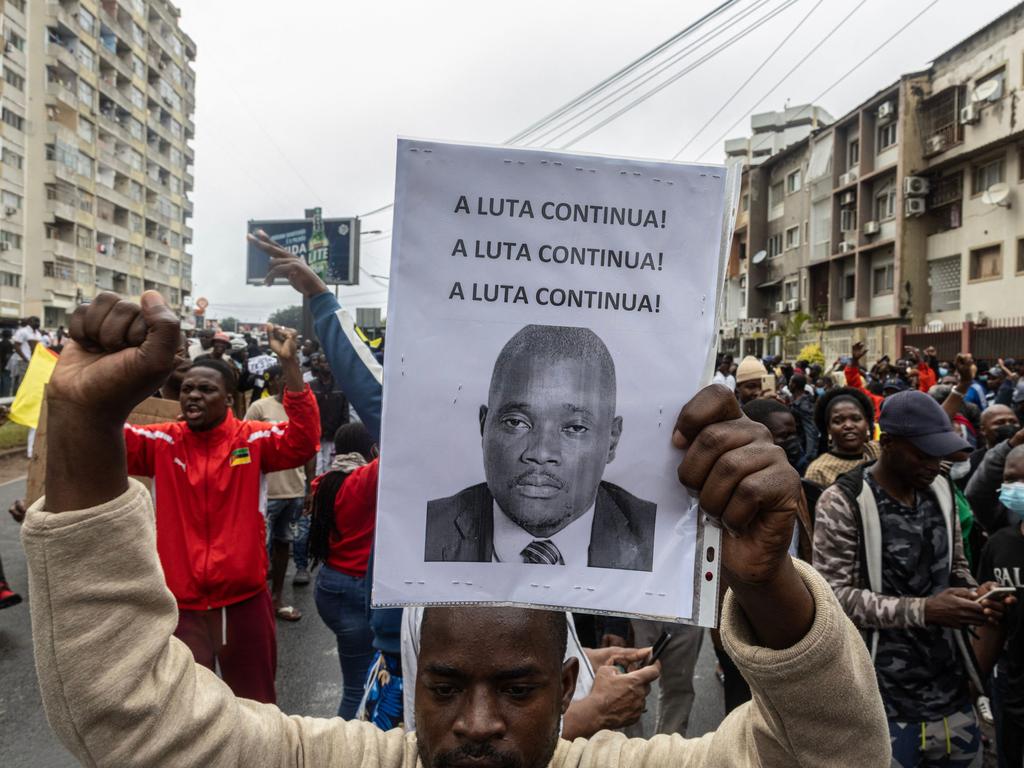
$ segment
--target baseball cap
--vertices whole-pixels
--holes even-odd
[[[900,376],[891,376],[886,379],[883,385],[883,391],[888,390],[899,392],[909,389],[907,384]]]
[[[954,431],[949,418],[940,405],[931,396],[916,390],[905,390],[892,395],[884,400],[881,408],[879,427],[884,434],[907,439],[922,452],[933,457],[944,457],[958,452],[971,450],[970,444]]]
[[[998,378],[1002,377],[1006,375],[1004,370],[997,365],[989,368],[987,372],[988,377],[993,378]]]

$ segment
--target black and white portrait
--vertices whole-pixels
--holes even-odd
[[[564,326],[526,325],[509,339],[495,359],[485,404],[480,405],[478,424],[465,424],[466,429],[480,429],[485,478],[481,482],[427,503],[425,551],[426,562],[509,562],[647,571],[653,570],[656,504],[602,479],[607,466],[614,461],[625,422],[617,411],[615,363],[603,340],[590,329]]]

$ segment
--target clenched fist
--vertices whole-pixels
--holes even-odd
[[[175,366],[174,356],[180,340],[179,321],[156,291],[148,291],[141,296],[141,306],[125,300],[112,293],[101,293],[89,304],[80,305],[73,313],[69,329],[70,340],[64,347],[47,389],[48,402],[92,410],[120,424],[137,404],[157,390]]]

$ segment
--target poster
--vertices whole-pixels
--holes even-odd
[[[681,454],[671,447],[671,433],[681,405],[710,380],[726,203],[726,168],[400,139],[398,150],[373,597],[376,606],[451,603],[524,604],[714,624],[717,596],[719,531],[706,523],[694,499],[675,477]]]

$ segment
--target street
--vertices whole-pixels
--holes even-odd
[[[26,600],[20,605],[0,612],[0,764],[6,768],[63,768],[77,765],[55,738],[45,719],[37,686],[32,653],[30,619],[27,603],[27,582],[26,565],[18,534],[18,527],[5,511],[11,503],[24,494],[25,480],[15,480],[0,487],[0,552],[8,581]],[[329,717],[335,713],[341,694],[340,671],[334,637],[317,616],[311,587],[292,589],[289,580],[286,584],[286,599],[304,613],[304,618],[296,623],[278,622],[279,662],[277,680],[280,707],[290,714]],[[697,736],[715,728],[722,718],[722,690],[714,675],[715,659],[710,639],[706,636],[695,677],[696,699],[690,722],[689,736]],[[653,706],[644,718],[654,718]]]

